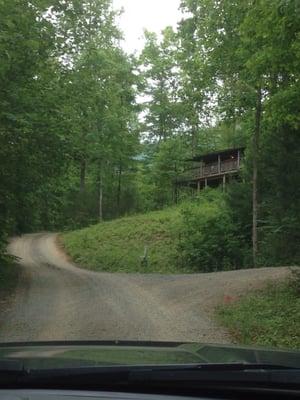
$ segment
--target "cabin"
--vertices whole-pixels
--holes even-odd
[[[242,148],[232,148],[221,151],[209,153],[193,157],[193,158],[185,161],[191,165],[185,171],[177,180],[177,185],[189,187],[193,188],[199,191],[207,187],[216,187],[222,184],[225,191],[226,184],[230,179],[238,177],[240,172],[245,148],[241,147]]]

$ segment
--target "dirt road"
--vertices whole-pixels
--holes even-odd
[[[249,289],[262,286],[268,281],[281,279],[289,273],[287,268],[274,268],[191,275],[134,275],[99,273],[80,269],[71,264],[56,244],[56,234],[42,234],[20,236],[12,240],[9,247],[10,252],[19,257],[22,270],[19,285],[14,297],[0,314],[0,342],[13,341],[60,340],[116,340],[120,339],[133,340],[150,340],[197,341],[227,343],[231,341],[228,333],[217,325],[212,316],[214,306],[228,296],[235,297]]]

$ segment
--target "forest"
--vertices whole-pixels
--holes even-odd
[[[177,205],[182,207],[181,252],[190,265],[201,265],[210,271],[217,262],[220,268],[261,266],[296,265],[300,260],[300,1],[293,0],[181,0],[182,16],[176,29],[167,26],[160,35],[145,30],[145,45],[141,54],[126,54],[122,48],[122,33],[118,26],[118,11],[114,10],[111,0],[0,0],[0,261],[3,265],[7,260],[6,248],[8,237],[25,233],[43,231],[68,231],[121,217],[161,210]],[[223,193],[221,189],[207,189],[200,193],[174,184],[186,168],[186,160],[196,155],[241,146],[246,147],[241,179],[231,183]],[[204,255],[216,253],[214,263]]]

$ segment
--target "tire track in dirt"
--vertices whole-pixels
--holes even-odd
[[[22,271],[18,287],[7,310],[0,313],[0,341],[75,340],[139,340],[194,341],[216,343],[227,343],[231,341],[229,334],[216,323],[212,317],[214,307],[227,296],[236,297],[253,288],[261,287],[269,281],[278,281],[288,276],[289,268],[270,268],[223,272],[207,274],[183,275],[165,275],[119,274],[99,273],[78,268],[70,262],[57,244],[57,235],[45,233],[26,235],[12,239],[9,246],[10,253],[18,257]]]

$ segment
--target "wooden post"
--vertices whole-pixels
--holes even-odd
[[[205,179],[205,188],[209,187],[208,186],[208,181],[206,177]]]
[[[200,165],[200,176],[202,179],[203,175],[203,163],[201,160]]]
[[[218,158],[218,172],[220,175],[221,171],[221,157],[219,153]]]
[[[223,178],[223,191],[227,190],[226,189],[226,176],[224,173]]]
[[[201,188],[201,184],[200,180],[198,180],[197,185],[197,192],[199,195]]]
[[[239,170],[240,168],[240,150],[238,150],[238,157],[237,164]]]

